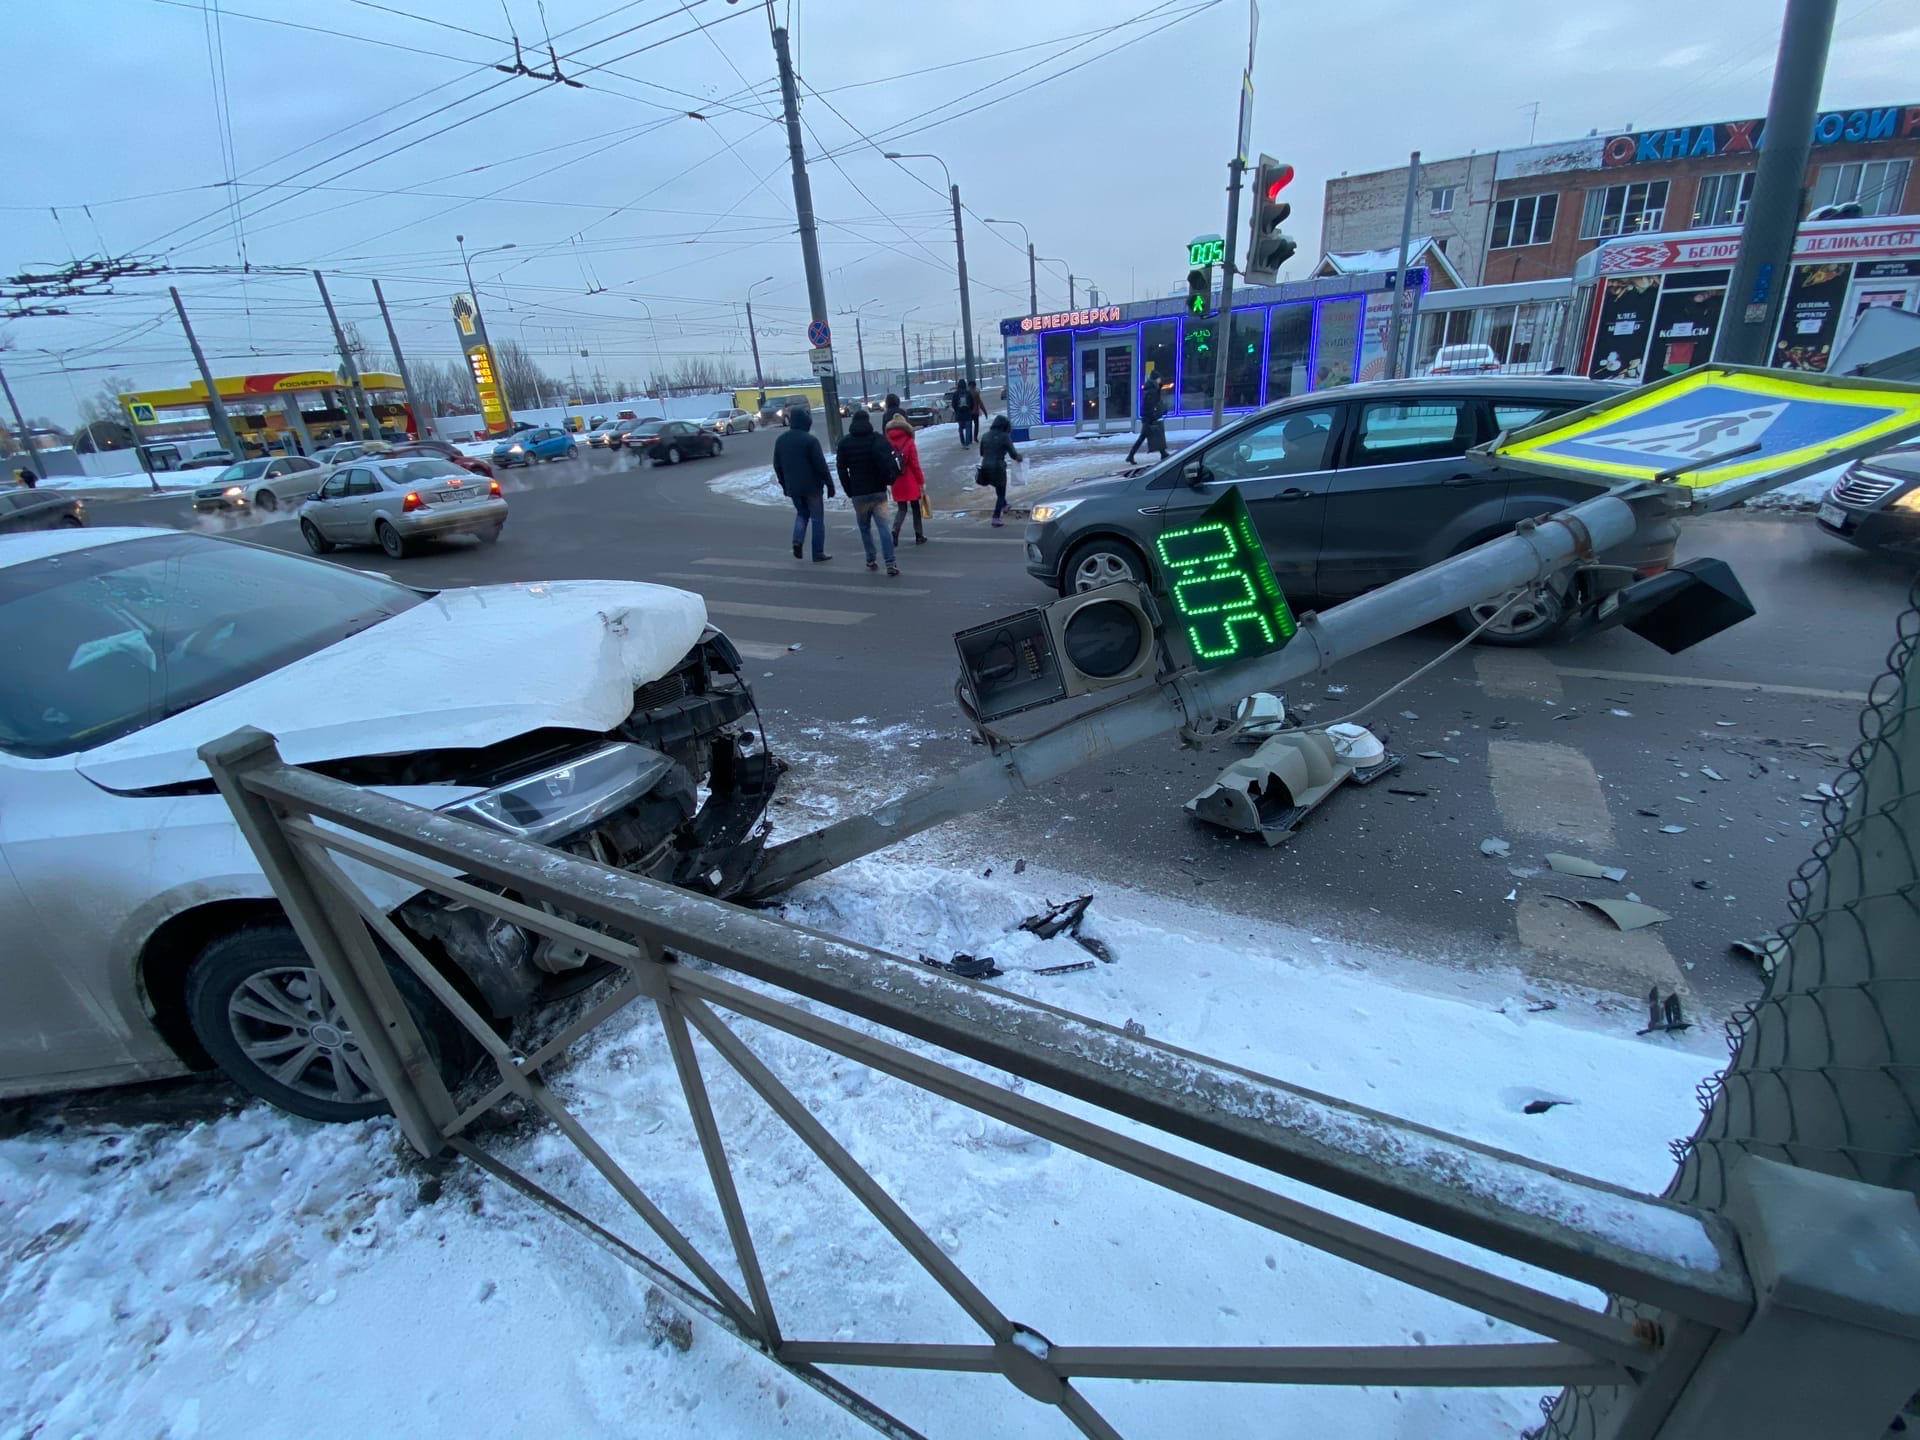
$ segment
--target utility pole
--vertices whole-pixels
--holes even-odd
[[[1419,184],[1421,152],[1415,150],[1410,156],[1393,307],[1390,315],[1386,362],[1386,378],[1398,378],[1401,373],[1401,341],[1410,256],[1413,220]]]
[[[1069,310],[1077,309],[1076,290],[1076,280],[1074,275],[1069,271]]]
[[[360,376],[321,272],[315,269],[314,274],[333,330],[348,384],[348,408],[356,439],[378,439],[378,423],[373,424],[369,433],[363,433],[363,406],[365,399]]]
[[[903,378],[903,399],[911,399],[911,378],[912,372],[908,362],[905,324],[903,319],[900,328],[900,334]]]
[[[1031,242],[1027,247],[1027,252],[1029,263],[1029,313],[1038,315],[1037,299],[1037,276],[1035,248]]]
[[[827,301],[818,250],[816,225],[798,110],[797,92],[789,51],[787,30],[776,26],[772,31],[789,145],[796,213],[804,263],[811,320],[824,327],[829,325]],[[820,376],[829,447],[837,446],[841,437],[837,376],[830,372]]]
[[[864,358],[864,347],[860,316],[856,311],[856,344],[861,377],[861,398],[864,405],[869,399],[868,375]]]
[[[766,403],[765,385],[750,299],[746,303],[746,310],[758,397],[756,414],[765,409]]]
[[[215,385],[214,379],[187,316],[177,287],[169,287],[172,299],[208,395],[209,410],[217,433],[225,449],[237,460],[244,459],[243,451]],[[21,437],[23,445],[28,442],[24,432]]]
[[[28,428],[12,391],[4,376],[4,372],[0,372],[0,390],[4,392],[15,426],[14,437],[18,448],[27,458],[30,466],[33,455]]]
[[[1237,154],[1229,165],[1228,205],[1224,241],[1219,317],[1216,327],[1211,428],[1217,429],[1222,425],[1230,363],[1232,303],[1241,189],[1245,163]]]
[[[1742,229],[1739,252],[1725,296],[1712,359],[1721,363],[1763,366],[1769,362],[1772,336],[1791,272],[1793,244],[1799,223],[1813,127],[1838,0],[1787,0],[1753,194]]]
[[[372,280],[373,288],[382,316],[401,379],[420,434],[418,438],[427,438],[432,428],[432,417],[427,414],[413,383],[378,278]]]

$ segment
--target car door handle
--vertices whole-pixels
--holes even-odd
[[[1276,493],[1272,498],[1278,501],[1294,501],[1311,498],[1313,492],[1297,487],[1290,487]]]
[[[1482,475],[1471,472],[1460,472],[1446,478],[1442,483],[1447,486],[1457,487],[1475,484],[1487,479],[1495,478],[1490,475]]]

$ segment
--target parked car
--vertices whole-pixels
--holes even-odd
[[[1825,532],[1859,547],[1920,560],[1920,442],[1896,446],[1850,463],[1828,492],[1816,510],[1816,521]]]
[[[499,468],[531,464],[536,460],[554,461],[564,459],[571,460],[577,456],[577,441],[568,431],[555,427],[540,427],[509,436],[498,443],[492,453],[493,464]]]
[[[87,522],[84,501],[77,497],[59,492],[36,489],[17,488],[0,492],[0,534],[83,526]]]
[[[1502,367],[1499,357],[1489,344],[1479,343],[1446,345],[1440,348],[1428,373],[1435,376],[1484,374],[1498,371]]]
[[[377,545],[391,558],[404,558],[420,541],[473,533],[489,544],[499,539],[509,511],[498,480],[481,482],[450,462],[437,458],[366,460],[335,469],[299,511],[301,536],[315,554],[328,554],[338,545]]]
[[[385,453],[392,458],[436,457],[448,460],[473,474],[490,479],[494,474],[492,466],[485,460],[467,454],[448,442],[432,439],[421,439],[394,446]]]
[[[377,576],[258,546],[173,530],[92,529],[0,536],[0,935],[0,1097],[150,1080],[216,1065],[249,1092],[315,1120],[357,1119],[384,1109],[344,1015],[329,997],[196,750],[246,724],[272,732],[286,758],[485,825],[665,882],[730,894],[748,870],[778,767],[747,731],[753,702],[736,649],[707,625],[699,596],[657,585],[592,581],[423,592]],[[374,891],[390,916],[484,1012],[502,1023],[596,981],[606,969],[389,878]],[[396,978],[450,1082],[472,1052],[463,1033],[406,973]]]
[[[255,510],[271,514],[283,504],[297,504],[313,490],[327,468],[315,459],[295,455],[245,461],[228,467],[207,484],[193,489],[191,500],[192,510],[202,513]]]
[[[1405,576],[1508,531],[1521,519],[1551,513],[1598,493],[1593,483],[1523,474],[1467,458],[1466,451],[1498,434],[1616,395],[1618,385],[1575,378],[1487,377],[1374,382],[1309,393],[1271,404],[1153,465],[1066,485],[1040,498],[1026,532],[1026,569],[1064,595],[1124,580],[1153,581],[1153,540],[1164,527],[1195,517],[1232,485],[1244,499],[1282,588],[1291,597],[1338,601]],[[1670,528],[1664,542],[1642,551],[1609,552],[1573,575],[1572,588],[1535,590],[1508,607],[1481,636],[1487,644],[1524,645],[1549,641],[1574,615],[1588,615],[1608,594],[1670,564],[1678,531]],[[1509,597],[1500,596],[1458,612],[1466,629],[1486,621]]]
[[[661,423],[651,436],[642,441],[637,434],[628,438],[627,446],[639,459],[657,464],[677,464],[683,459],[719,455],[723,450],[723,441],[689,420],[670,420]]]
[[[204,449],[195,452],[181,462],[177,468],[183,470],[206,468],[229,465],[234,462],[235,457],[226,449]]]
[[[617,448],[621,421],[604,422],[590,430],[585,437],[585,442],[590,449],[606,449]]]
[[[758,423],[754,416],[741,409],[734,408],[717,411],[700,422],[702,428],[712,433],[725,436],[743,432],[750,433],[757,428]]]

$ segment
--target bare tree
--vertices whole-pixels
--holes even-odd
[[[434,417],[478,411],[478,401],[467,364],[459,361],[436,362],[428,361],[413,366],[414,382],[423,403]]]
[[[672,390],[688,393],[737,389],[749,382],[743,367],[730,358],[702,357],[681,357],[673,369],[661,378]]]
[[[105,377],[98,389],[81,403],[80,417],[83,423],[90,424],[105,421],[125,424],[126,417],[118,396],[136,391],[136,381],[130,376],[114,374]]]
[[[559,394],[561,387],[555,385],[521,343],[516,338],[508,338],[493,344],[497,376],[510,406],[520,408],[537,406],[543,399],[550,399]]]

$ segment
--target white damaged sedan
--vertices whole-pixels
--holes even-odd
[[[312,1119],[353,1119],[384,1109],[346,1020],[324,988],[196,753],[201,745],[248,724],[273,733],[286,760],[657,879],[728,894],[751,868],[779,766],[767,753],[736,649],[706,622],[699,596],[651,584],[583,580],[426,592],[306,557],[185,532],[96,528],[0,537],[0,1089],[0,1097],[151,1079],[216,1065],[254,1094]],[[381,898],[454,983],[502,1025],[600,974],[578,954],[387,880]],[[471,1059],[462,1034],[416,986],[408,997],[450,1075]]]

